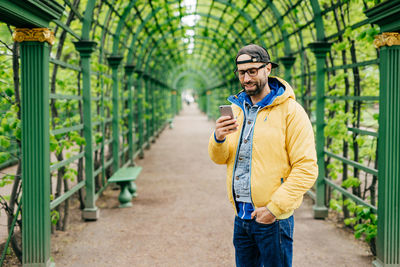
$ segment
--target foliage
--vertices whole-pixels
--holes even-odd
[[[356,238],[360,238],[364,236],[366,241],[368,242],[375,238],[377,233],[377,215],[372,212],[371,208],[360,205],[356,205],[354,202],[349,199],[347,199],[344,203],[352,214],[353,217],[345,219],[344,222],[347,225],[353,226],[355,233],[354,234]]]

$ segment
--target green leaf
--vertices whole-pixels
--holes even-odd
[[[361,32],[361,33],[357,35],[356,40],[359,41],[365,38],[367,34],[366,31],[365,31]]]
[[[60,215],[59,212],[55,211],[57,210],[52,210],[51,213],[51,221],[53,225],[56,225],[59,219],[60,219]]]
[[[348,188],[353,187],[358,187],[361,183],[361,182],[358,178],[350,177],[348,178],[344,181],[342,183],[342,187]]]
[[[359,239],[363,233],[364,231],[364,229],[362,228],[358,230],[354,233],[355,238]]]
[[[0,163],[7,161],[10,157],[10,154],[5,152],[0,152]]]
[[[288,29],[292,27],[292,24],[290,23],[286,23],[282,25],[281,29],[282,31]]]
[[[10,142],[8,138],[4,136],[0,136],[0,147],[4,148],[5,149],[9,147],[10,146]]]

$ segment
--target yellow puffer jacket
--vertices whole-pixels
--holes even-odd
[[[296,102],[294,92],[288,83],[280,78],[276,78],[285,88],[284,93],[276,98],[273,103],[265,107],[258,112],[254,129],[250,175],[252,204],[256,208],[265,206],[279,219],[284,219],[290,217],[295,209],[299,207],[306,191],[310,189],[316,180],[318,173],[313,129],[309,119],[301,105]],[[213,132],[210,138],[208,149],[210,157],[216,164],[227,164],[227,190],[229,198],[236,212],[236,207],[233,196],[233,173],[239,141],[244,119],[243,111],[239,106],[232,104],[233,111],[239,125],[238,131],[227,136],[223,143],[216,143]]]

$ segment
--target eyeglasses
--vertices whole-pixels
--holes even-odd
[[[251,68],[246,70],[237,70],[237,69],[234,71],[235,75],[239,77],[239,79],[243,78],[244,77],[246,73],[251,77],[254,77],[258,75],[258,70],[266,66],[268,64],[264,64],[259,67],[255,68]]]

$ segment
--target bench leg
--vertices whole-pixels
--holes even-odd
[[[136,184],[132,181],[133,182],[130,182],[128,187],[130,194],[131,192],[132,197],[137,197],[137,189]]]
[[[119,207],[121,208],[130,207],[132,206],[131,199],[132,201],[132,196],[129,190],[129,186],[130,182],[120,182],[122,183],[117,183],[120,185],[121,189],[118,199],[120,203]]]

